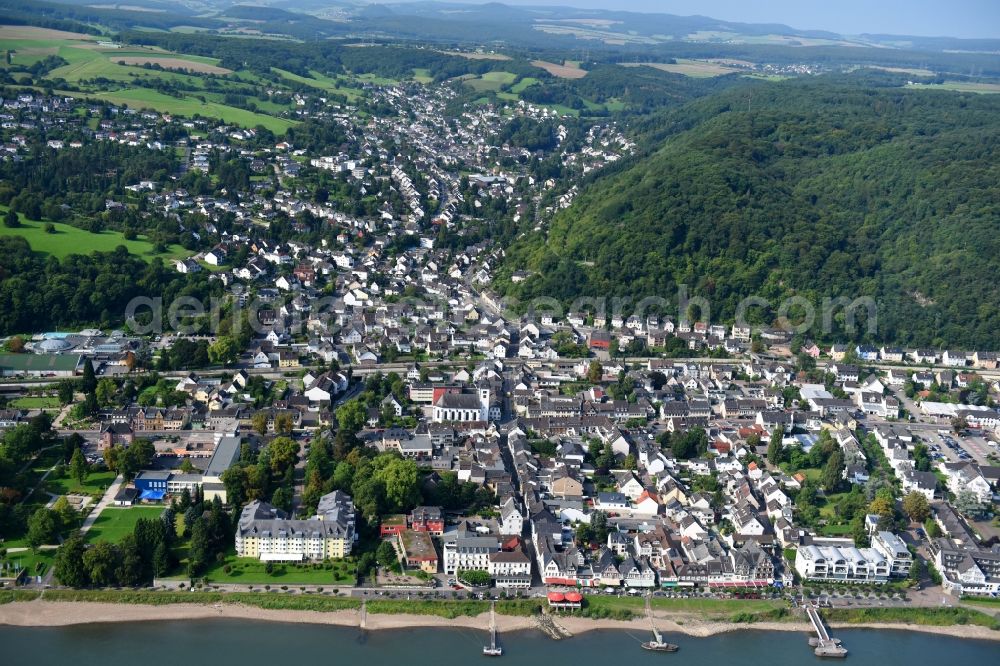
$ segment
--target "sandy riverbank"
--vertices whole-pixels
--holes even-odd
[[[356,610],[325,612],[298,610],[273,610],[238,604],[193,604],[142,605],[34,600],[0,605],[0,625],[28,627],[51,627],[98,623],[185,620],[221,618],[359,627],[361,614]],[[763,622],[751,624],[737,624],[705,620],[688,614],[658,614],[655,623],[665,633],[701,637],[740,631],[790,631],[810,633],[810,624],[803,622]],[[437,628],[455,627],[486,630],[489,625],[489,616],[446,618],[429,615],[383,614],[367,613],[366,628],[372,630],[424,627]],[[904,630],[977,639],[1000,640],[1000,632],[973,625],[933,626],[898,624],[870,623],[866,624],[832,624],[833,629],[861,629]],[[573,634],[597,630],[625,630],[642,634],[650,630],[646,618],[628,621],[561,616],[554,619],[558,624]],[[500,633],[533,629],[537,625],[531,617],[497,615],[497,625]]]

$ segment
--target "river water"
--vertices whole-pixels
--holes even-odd
[[[364,632],[352,628],[226,619],[83,625],[57,628],[0,627],[0,664],[12,666],[24,664],[92,666],[131,664],[138,666],[330,666],[399,664],[406,666],[437,666],[464,665],[482,660],[481,649],[487,638],[487,632],[462,629],[411,629]],[[620,631],[591,631],[568,640],[554,641],[532,630],[499,636],[505,653],[499,663],[538,666],[606,664],[610,666],[662,663],[714,666],[785,666],[820,663],[812,653],[805,633],[746,631],[707,638],[668,635],[664,638],[681,645],[676,654],[651,653],[640,649],[639,642],[649,637]],[[1000,664],[1000,642],[954,638],[906,631],[858,630],[837,630],[849,652],[849,666],[936,665],[955,666]]]

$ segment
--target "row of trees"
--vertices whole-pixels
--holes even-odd
[[[117,543],[99,541],[89,547],[81,534],[76,533],[69,536],[57,552],[54,563],[54,575],[63,584],[75,588],[118,586],[134,586],[150,583],[155,576],[167,575],[175,565],[175,560],[171,549],[177,540],[174,511],[169,507],[158,519],[138,519],[131,534],[126,535]]]

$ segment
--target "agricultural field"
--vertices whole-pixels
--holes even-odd
[[[72,254],[88,254],[100,251],[111,251],[123,244],[131,253],[149,260],[156,256],[168,261],[189,256],[189,252],[179,245],[168,246],[166,254],[157,255],[153,253],[153,244],[141,236],[134,240],[125,240],[120,232],[106,230],[96,234],[70,225],[56,222],[51,223],[55,229],[55,233],[45,233],[44,225],[48,223],[29,221],[21,216],[21,226],[17,228],[0,227],[0,236],[23,236],[33,251],[54,256],[60,259]],[[0,207],[0,213],[6,213],[6,207]]]
[[[350,79],[346,77],[332,77],[324,75],[316,71],[310,71],[311,78],[298,75],[272,66],[272,71],[278,74],[283,78],[315,88],[343,95],[351,102],[365,95],[362,89],[353,85]]]
[[[86,535],[88,540],[93,543],[102,540],[113,542],[117,542],[127,535],[132,533],[137,522],[140,518],[153,519],[158,518],[163,513],[164,507],[151,507],[105,508]]]
[[[215,58],[173,53],[157,47],[127,45],[120,48],[98,42],[98,37],[73,33],[15,26],[0,26],[0,50],[12,52],[12,65],[28,66],[48,56],[58,56],[68,63],[49,71],[45,78],[52,80],[61,79],[82,90],[60,93],[81,98],[98,98],[135,108],[186,116],[198,115],[248,127],[261,125],[281,135],[294,122],[276,116],[289,108],[267,102],[255,102],[260,112],[254,112],[224,104],[221,92],[204,92],[208,75],[214,76],[218,86],[226,89],[255,78],[245,73],[237,74],[219,65]],[[170,83],[185,91],[176,97],[158,92],[150,87],[161,81]],[[92,83],[97,80],[105,81],[100,87]],[[341,90],[346,96],[352,94],[347,90]],[[119,89],[108,90],[109,86]]]
[[[252,128],[261,125],[278,134],[282,134],[296,122],[226,105],[208,100],[204,102],[192,96],[178,98],[145,88],[137,88],[110,92],[88,93],[66,93],[73,96],[90,99],[100,99],[137,109],[150,109],[154,111],[190,117],[198,115]]]
[[[467,52],[446,50],[440,52],[445,54],[458,56],[472,60],[487,60],[504,61],[511,60],[511,57],[503,54],[495,53]]]
[[[183,70],[199,73],[206,73],[223,75],[234,73],[230,70],[216,65],[203,62],[175,57],[131,56],[121,57],[110,57],[112,61],[118,64],[125,65],[140,66],[148,64],[153,65],[158,65],[164,69]]]
[[[1000,93],[1000,84],[994,83],[984,83],[957,81],[945,81],[944,83],[938,84],[925,84],[913,83],[906,86],[907,88],[917,90],[942,90],[964,92],[987,94],[991,94]]]
[[[464,80],[464,84],[478,92],[495,91],[499,91],[503,86],[513,84],[517,79],[517,75],[509,72],[501,71],[493,71],[474,78],[469,78]]]
[[[676,63],[659,63],[649,62],[624,64],[630,67],[645,66],[667,72],[674,73],[696,78],[707,78],[724,75],[741,71],[741,70],[718,63],[705,61],[678,59]]]
[[[531,64],[544,70],[556,77],[570,79],[578,79],[587,76],[587,71],[580,68],[579,63],[572,61],[565,61],[563,65],[541,60],[534,60]]]
[[[518,95],[531,86],[542,83],[539,79],[531,77],[524,77],[510,88],[511,93]]]

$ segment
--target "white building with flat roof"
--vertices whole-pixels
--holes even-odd
[[[890,579],[891,564],[876,548],[865,548],[833,546],[825,546],[812,544],[802,546],[796,551],[795,569],[803,579],[814,580],[824,580],[854,583],[883,583]]]

